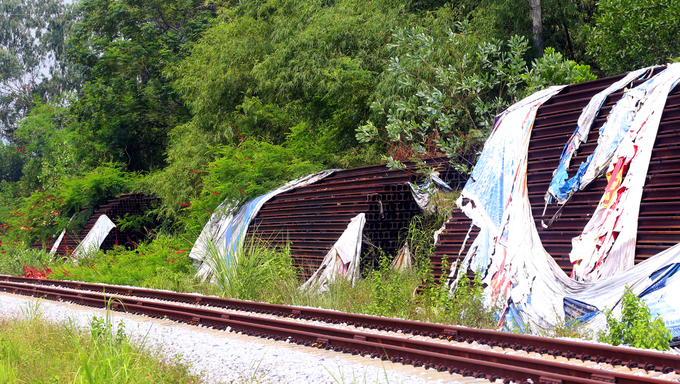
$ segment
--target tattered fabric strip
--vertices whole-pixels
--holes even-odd
[[[559,165],[553,174],[553,178],[545,195],[546,205],[550,203],[554,197],[559,204],[565,204],[569,196],[573,194],[578,189],[581,174],[579,173],[569,179],[567,172],[572,158],[578,150],[581,144],[587,141],[588,134],[604,102],[609,95],[621,89],[632,82],[642,77],[654,67],[648,67],[631,72],[623,78],[592,97],[588,104],[583,110],[578,120],[576,129],[565,145],[561,156]]]
[[[581,234],[572,240],[572,250],[570,254],[570,260],[574,265],[572,277],[579,280],[595,280],[601,277],[610,276],[634,266],[635,247],[637,236],[637,224],[642,194],[650,160],[660,121],[670,90],[674,88],[680,78],[680,66],[672,65],[653,78],[626,93],[625,97],[636,101],[637,109],[632,119],[621,121],[623,127],[610,127],[618,132],[625,132],[609,161],[608,184],[598,206]]]
[[[466,257],[471,265],[483,258],[488,259],[488,266],[481,269],[484,281],[489,283],[485,290],[487,299],[504,305],[499,318],[535,330],[553,326],[565,320],[565,307],[569,308],[569,313],[588,321],[588,325],[595,329],[602,329],[607,323],[602,311],[605,307],[613,310],[616,316],[620,311],[620,303],[626,285],[630,286],[635,294],[641,294],[661,285],[662,271],[667,271],[670,265],[680,263],[680,244],[624,271],[614,272],[595,281],[576,281],[567,276],[543,247],[535,225],[528,196],[527,181],[527,146],[523,152],[510,148],[514,158],[495,165],[481,170],[480,174],[491,174],[503,176],[487,177],[484,182],[496,183],[497,189],[503,184],[498,178],[511,173],[513,181],[501,213],[502,221],[497,228],[480,220],[476,221],[481,225],[480,235],[486,229],[489,247],[478,247],[475,253]],[[667,278],[664,286],[642,298],[660,310],[668,328],[680,334],[680,318],[672,312],[678,312],[677,301],[668,290],[678,286],[679,278]],[[469,203],[467,212],[479,210],[484,211],[495,208],[497,203],[486,205],[486,200],[479,199]],[[613,180],[602,202],[609,205],[617,201],[615,194],[618,182]],[[669,65],[667,74],[680,78],[680,64]],[[489,151],[502,152],[507,149],[500,145],[486,145],[482,157]],[[613,176],[625,169],[625,161],[621,163],[617,160],[611,169]],[[505,131],[499,134],[513,136],[513,130],[522,125],[497,127]],[[646,162],[640,157],[640,164],[645,164],[645,169],[635,167],[637,172],[646,172]],[[643,131],[642,137],[648,139],[653,135]],[[482,216],[478,213],[470,216],[474,220]],[[583,313],[574,310],[577,302]],[[665,75],[661,75],[654,81],[661,81]],[[464,190],[462,196],[473,196]],[[509,146],[517,145],[510,139]],[[631,161],[628,172],[633,172]],[[626,226],[627,230],[633,231],[632,226]],[[652,118],[645,125],[654,123]],[[632,194],[633,188],[628,186]]]

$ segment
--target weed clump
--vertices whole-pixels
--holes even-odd
[[[108,315],[104,318],[92,318],[89,330],[82,330],[70,322],[61,324],[50,322],[43,317],[38,304],[23,310],[23,318],[0,318],[0,383],[108,383],[112,384],[125,383],[199,383],[201,378],[189,373],[189,368],[184,362],[177,359],[167,359],[160,350],[152,350],[133,340],[126,334],[122,324],[114,325]]]
[[[666,327],[662,318],[658,316],[652,319],[650,310],[641,298],[634,294],[630,288],[626,285],[622,302],[622,315],[621,320],[616,319],[610,309],[605,309],[605,315],[607,319],[607,330],[599,332],[598,337],[600,341],[616,346],[622,344],[639,348],[663,350],[669,350],[672,336],[670,332]]]

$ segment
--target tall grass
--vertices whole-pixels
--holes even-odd
[[[187,365],[178,360],[167,360],[159,350],[152,350],[131,340],[120,325],[114,326],[109,316],[102,318],[93,318],[88,330],[79,329],[72,323],[58,324],[46,320],[35,306],[25,311],[22,318],[0,318],[0,383],[111,383],[198,383],[200,378],[189,373]]]
[[[288,248],[274,248],[261,239],[251,238],[238,252],[233,258],[227,260],[215,245],[209,245],[208,253],[206,262],[210,265],[212,271],[211,280],[216,284],[221,296],[242,300],[263,301],[274,303],[289,303],[299,284],[296,270]]]
[[[209,263],[212,267],[212,279],[219,288],[221,296],[237,299],[326,308],[349,312],[455,324],[477,327],[495,327],[496,308],[489,308],[484,305],[483,294],[480,281],[463,279],[458,289],[451,295],[445,281],[436,281],[433,277],[426,258],[422,257],[418,267],[404,271],[391,270],[392,256],[381,252],[378,266],[375,270],[367,272],[365,277],[353,284],[345,279],[338,279],[328,284],[328,291],[322,292],[299,289],[301,283],[288,248],[274,248],[264,240],[250,240],[235,257],[227,263],[216,249],[210,250]],[[432,250],[433,244],[428,248],[423,243],[432,236],[424,233],[429,229],[422,229],[422,221],[413,225],[420,230],[422,249]],[[441,221],[431,220],[430,231],[441,225]],[[423,288],[417,293],[419,287]]]

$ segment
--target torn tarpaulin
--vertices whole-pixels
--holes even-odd
[[[565,319],[565,299],[572,303],[579,302],[598,310],[613,308],[615,315],[620,309],[620,301],[626,285],[630,286],[635,294],[640,294],[655,283],[659,275],[655,272],[680,261],[680,245],[675,246],[625,271],[615,271],[610,275],[602,274],[598,281],[577,281],[570,279],[544,249],[537,231],[528,197],[527,182],[527,146],[517,149],[517,140],[513,139],[506,143],[500,140],[492,140],[500,129],[504,132],[497,136],[515,138],[523,124],[517,122],[510,125],[499,124],[485,146],[481,159],[486,158],[486,162],[479,162],[474,170],[482,177],[468,182],[459,201],[464,211],[481,230],[465,260],[466,263],[479,265],[486,288],[487,299],[506,304],[502,318],[516,318],[533,329],[552,326]],[[656,75],[652,81],[667,84],[644,96],[635,96],[640,100],[667,93],[680,76],[680,64],[671,64],[660,75]],[[670,287],[666,286],[654,292],[660,300],[656,305],[670,330],[677,329],[677,324],[672,322],[678,316],[668,310],[680,306],[670,295],[663,295]],[[606,323],[601,311],[593,315],[588,324],[595,328],[602,328]],[[649,130],[641,136],[648,139],[653,130]],[[646,124],[653,124],[655,119],[645,118]],[[624,118],[611,120],[621,122],[631,122]],[[478,191],[491,191],[487,197]],[[646,168],[641,166],[636,170],[646,172]],[[596,311],[589,311],[583,315],[590,315]]]
[[[456,203],[466,215],[472,219],[473,224],[481,229],[461,265],[463,271],[470,267],[475,271],[486,271],[489,266],[489,259],[493,252],[495,240],[500,238],[503,222],[507,220],[508,206],[511,202],[511,194],[524,184],[518,184],[518,176],[526,171],[526,155],[536,112],[541,105],[563,89],[563,86],[550,88],[538,92],[516,103],[497,117],[489,138],[484,145],[484,149],[465,187]]]
[[[326,255],[321,265],[309,279],[301,286],[300,290],[310,290],[322,292],[328,290],[328,283],[333,281],[338,278],[345,278],[353,283],[360,275],[359,265],[362,243],[362,236],[363,230],[366,220],[364,212],[352,218],[352,219],[343,233],[334,245]]]
[[[577,122],[577,127],[573,134],[567,142],[562,153],[558,167],[553,173],[553,177],[545,197],[547,206],[553,198],[557,199],[558,204],[565,204],[567,200],[573,193],[579,189],[582,173],[580,167],[578,173],[569,179],[567,172],[572,158],[574,156],[581,144],[586,142],[589,131],[604,102],[609,95],[619,90],[648,73],[655,67],[650,67],[637,70],[629,73],[622,79],[614,83],[591,98],[590,102],[583,110]]]
[[[620,100],[613,108],[609,116],[627,115],[628,118],[608,120],[602,130],[605,137],[609,131],[617,132],[608,136],[617,136],[615,140],[602,140],[608,150],[599,152],[599,143],[592,156],[591,167],[584,174],[582,184],[597,176],[591,169],[608,169],[608,185],[595,211],[581,234],[572,240],[572,249],[569,260],[574,264],[573,277],[580,280],[594,280],[603,276],[611,276],[633,266],[637,233],[637,224],[643,189],[657,132],[668,94],[675,86],[680,78],[680,67],[670,65],[667,69],[640,85],[626,92],[621,100],[630,100],[623,104]],[[634,110],[629,110],[631,104],[635,104]],[[619,113],[619,107],[625,110]]]
[[[429,176],[427,181],[419,185],[414,183],[408,183],[413,197],[420,209],[424,212],[428,212],[433,213],[435,209],[434,204],[432,204],[431,199],[436,191],[441,191],[444,193],[449,193],[453,191],[451,187],[438,177],[437,173],[433,172]]]
[[[105,215],[101,215],[97,220],[93,227],[82,241],[73,252],[73,255],[76,260],[87,255],[92,252],[99,250],[102,244],[111,230],[117,226]]]
[[[323,171],[294,180],[275,190],[251,200],[245,204],[234,214],[234,205],[227,203],[221,204],[203,229],[190,253],[190,257],[199,265],[197,276],[206,280],[219,262],[223,265],[230,265],[231,261],[236,258],[245,238],[249,224],[265,203],[277,195],[296,188],[312,184],[332,174],[337,169],[331,169]]]

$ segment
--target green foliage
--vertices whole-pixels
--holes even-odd
[[[213,161],[200,164],[195,164],[196,168],[190,168],[191,165],[178,162],[171,165],[163,171],[151,175],[140,183],[140,189],[162,198],[164,202],[164,214],[168,216],[180,216],[185,230],[198,233],[216,207],[223,202],[239,204],[273,190],[294,179],[317,172],[322,169],[321,165],[308,160],[286,147],[250,139],[236,146],[228,145],[214,146],[208,152]]]
[[[31,249],[26,249],[22,247],[8,245],[8,246],[3,247],[3,252],[0,256],[0,274],[5,274],[9,275],[20,276],[25,273],[25,268],[33,268],[37,270],[44,270],[51,261],[51,258],[49,254],[41,250]]]
[[[58,180],[64,177],[73,176],[91,170],[101,163],[105,155],[106,149],[92,142],[92,137],[77,132],[79,124],[72,122],[67,110],[63,107],[37,102],[27,116],[19,122],[15,135],[14,143],[19,147],[17,151],[22,157],[23,164],[22,177],[23,187],[27,189],[48,189],[58,185]]]
[[[56,101],[66,92],[77,90],[81,79],[77,66],[65,59],[66,42],[70,34],[75,16],[73,5],[59,0],[1,0],[0,5],[0,135],[12,139],[16,124],[33,107],[35,100]]]
[[[244,245],[233,259],[226,261],[214,247],[209,251],[207,263],[211,266],[212,273],[211,280],[216,283],[222,296],[241,300],[264,301],[274,303],[284,303],[290,300],[289,295],[297,291],[298,283],[296,271],[292,264],[293,260],[288,249],[279,249],[271,248],[265,241],[251,238],[250,242]]]
[[[204,291],[193,278],[194,271],[191,260],[188,256],[188,251],[192,244],[180,238],[163,235],[159,235],[153,242],[139,244],[138,248],[130,251],[122,247],[117,247],[105,253],[101,251],[96,252],[81,260],[79,265],[73,264],[70,260],[65,263],[58,261],[51,264],[53,272],[50,276],[52,278],[111,284],[139,286],[156,289],[165,289],[179,291]]]
[[[410,271],[402,272],[392,270],[390,266],[392,258],[381,252],[379,263],[379,267],[369,273],[363,284],[373,288],[373,297],[367,308],[362,311],[373,315],[395,317],[407,317],[413,305],[414,300],[413,293],[413,281],[416,274]]]
[[[590,72],[590,66],[586,65],[581,65],[571,60],[565,60],[560,52],[556,52],[554,48],[549,47],[545,49],[543,57],[534,61],[531,70],[522,76],[526,84],[526,88],[523,94],[528,95],[536,91],[555,85],[573,84],[588,81],[595,80],[597,77]]]
[[[457,23],[455,32],[451,31],[446,39],[439,40],[418,28],[401,29],[394,34],[393,53],[388,70],[390,77],[384,81],[401,85],[400,95],[387,102],[374,101],[373,108],[387,117],[384,126],[372,120],[357,129],[356,138],[362,142],[380,141],[385,143],[390,150],[386,160],[392,162],[445,154],[461,172],[467,172],[471,164],[469,160],[483,144],[495,116],[508,106],[532,92],[561,81],[582,81],[595,79],[588,67],[564,60],[560,54],[548,49],[544,58],[535,61],[530,71],[524,57],[529,47],[526,38],[514,36],[505,43],[495,39],[479,43],[467,23]]]
[[[7,383],[148,383],[198,383],[200,378],[189,373],[189,366],[179,358],[168,360],[161,349],[151,350],[127,336],[122,324],[114,325],[109,314],[104,318],[93,318],[88,331],[81,330],[72,322],[61,324],[49,322],[42,317],[39,305],[34,305],[22,310],[24,318],[0,317],[0,382]]]
[[[440,229],[451,213],[445,210],[440,210],[433,214],[425,214],[413,216],[405,233],[402,233],[400,238],[403,242],[408,243],[410,252],[416,265],[421,266],[425,266],[430,256],[434,253],[436,246],[434,239],[434,233]]]
[[[19,181],[22,175],[22,170],[24,161],[20,151],[20,147],[16,145],[6,144],[0,140],[0,181],[13,182]]]
[[[485,297],[480,276],[476,273],[472,280],[466,276],[461,276],[453,293],[450,292],[448,273],[450,267],[445,256],[442,261],[442,269],[444,273],[439,281],[435,280],[428,264],[421,267],[421,273],[423,277],[423,292],[420,300],[422,316],[429,321],[443,322],[471,327],[492,329],[497,325],[496,315],[499,309],[494,306],[490,306],[485,303]]]
[[[345,160],[344,152],[355,150],[354,129],[371,114],[368,102],[384,69],[386,53],[385,45],[391,37],[389,31],[395,25],[419,21],[400,4],[385,0],[367,2],[307,0],[247,2],[223,10],[219,20],[195,47],[191,56],[170,71],[175,81],[175,88],[184,98],[193,115],[192,120],[171,140],[169,162],[195,163],[191,156],[203,156],[202,152],[183,149],[189,140],[235,145],[247,139],[265,141],[292,149],[299,158],[330,165]]]
[[[218,148],[216,152],[218,156],[208,169],[210,173],[206,181],[207,188],[221,193],[221,198],[231,201],[240,201],[257,197],[277,188],[289,181],[317,172],[322,169],[320,165],[298,157],[294,151],[284,147],[263,142],[249,140],[236,147],[226,146]],[[204,196],[211,191],[203,191]]]
[[[622,344],[639,348],[665,350],[670,350],[669,343],[672,337],[671,333],[666,327],[662,318],[658,316],[652,319],[650,310],[641,298],[634,294],[630,288],[626,286],[622,302],[622,316],[620,320],[616,319],[610,309],[606,309],[605,313],[607,320],[607,330],[599,333],[598,336],[599,340],[616,346]]]
[[[680,55],[680,0],[599,0],[599,11],[595,25],[591,30],[592,35],[588,47],[592,55],[596,57],[602,69],[609,75],[614,75],[646,66],[658,64],[665,64]]]
[[[3,209],[10,213],[1,219],[0,224],[7,224],[4,233],[8,242],[27,245],[36,240],[45,241],[67,227],[71,230],[82,227],[95,207],[106,201],[132,189],[134,182],[134,175],[124,172],[110,164],[95,168],[89,172],[60,179],[54,178],[52,183],[43,185],[44,190],[38,190],[26,197],[19,196],[14,198],[11,206]]]
[[[544,47],[554,47],[558,52],[562,52],[568,59],[583,63],[590,63],[587,48],[589,35],[587,27],[593,24],[595,14],[597,10],[597,0],[541,0],[541,6]],[[497,39],[505,39],[509,36],[518,35],[530,40],[533,32],[529,3],[521,0],[486,0],[474,3],[469,16],[474,31],[482,40]],[[536,57],[536,52],[530,52],[532,57]]]
[[[594,332],[584,323],[575,319],[567,318],[563,320],[558,318],[557,322],[548,328],[540,329],[538,332],[538,336],[556,338],[564,338],[564,337],[581,339],[584,340],[593,340]],[[516,329],[517,333],[519,333],[519,329]],[[508,324],[512,326],[516,324]],[[527,333],[530,330],[526,329]]]
[[[167,134],[174,127],[187,121],[189,116],[182,100],[173,90],[169,80],[163,73],[166,68],[179,62],[189,54],[194,43],[208,26],[215,15],[215,5],[206,6],[202,0],[165,0],[143,1],[86,0],[79,3],[79,11],[82,16],[76,25],[69,52],[71,59],[84,67],[87,81],[80,97],[70,108],[82,125],[82,132],[96,135],[96,140],[109,149],[114,161],[125,163],[130,170],[147,170],[164,165],[164,149],[168,142]]]

